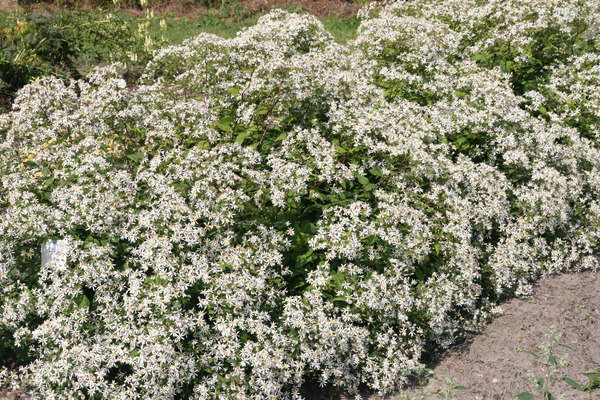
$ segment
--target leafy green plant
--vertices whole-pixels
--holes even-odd
[[[588,381],[584,389],[591,392],[592,391],[598,389],[600,389],[600,363],[599,363],[596,371],[595,372],[591,372],[585,373],[584,374],[588,379]]]
[[[538,346],[540,352],[524,351],[542,361],[545,369],[545,375],[539,378],[531,374],[525,379],[535,384],[536,394],[529,392],[522,392],[514,396],[520,400],[534,400],[536,397],[543,400],[554,400],[558,398],[553,389],[554,385],[558,380],[562,380],[570,386],[581,391],[588,391],[590,400],[592,399],[592,392],[597,386],[597,374],[593,373],[586,373],[589,379],[588,384],[584,387],[571,378],[560,373],[560,368],[569,365],[568,355],[557,358],[556,352],[557,346],[570,350],[573,349],[569,346],[558,342],[563,335],[558,332],[555,326],[551,326],[546,336],[547,341]]]
[[[0,90],[9,95],[33,80],[42,76],[53,75],[62,77],[81,78],[87,68],[103,62],[121,62],[132,71],[147,62],[155,50],[164,43],[159,31],[154,34],[149,34],[149,24],[154,18],[150,15],[141,22],[128,17],[123,13],[110,13],[100,9],[75,11],[58,11],[49,16],[20,10],[11,16],[7,28],[3,30],[0,36]]]
[[[0,76],[4,84],[4,89],[10,89],[14,90],[24,85],[36,77],[53,73],[63,74],[76,73],[73,60],[77,52],[73,45],[74,39],[73,32],[65,29],[58,24],[53,23],[51,19],[41,15],[25,15],[13,17],[9,28],[3,30],[0,36]]]
[[[445,379],[443,387],[437,389],[434,387],[439,386],[437,381],[433,375],[433,370],[419,363],[414,370],[410,374],[416,382],[418,389],[417,397],[403,393],[399,393],[402,400],[426,400],[432,397],[447,400],[456,398],[456,394],[461,391],[468,389],[464,386],[456,385],[456,380],[453,378],[449,379]]]

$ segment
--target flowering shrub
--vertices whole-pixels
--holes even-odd
[[[22,364],[18,376],[43,399],[300,399],[302,383],[312,379],[354,393],[361,384],[385,394],[403,384],[424,353],[446,347],[482,326],[502,297],[529,293],[531,281],[546,274],[599,266],[594,254],[600,233],[600,152],[598,141],[597,35],[600,7],[597,1],[554,0],[525,5],[516,1],[414,0],[366,10],[357,41],[340,47],[313,17],[274,11],[230,41],[206,34],[158,52],[135,87],[127,87],[116,64],[98,69],[85,80],[66,82],[51,77],[22,88],[12,112],[0,117],[0,187],[2,218],[0,224],[0,285],[2,292],[0,323],[4,350]],[[48,239],[61,239],[67,248],[65,262],[41,262],[40,247]]]

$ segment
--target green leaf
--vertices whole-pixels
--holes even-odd
[[[344,148],[338,145],[335,145],[336,155],[339,156],[343,155],[347,153],[349,152]]]
[[[369,183],[365,185],[364,188],[365,191],[372,191],[376,189],[377,187],[377,185],[370,183]]]
[[[82,295],[78,303],[78,307],[80,308],[84,308],[89,306],[91,303],[89,299],[86,295]]]
[[[540,389],[544,387],[544,380],[545,379],[541,378],[537,381],[537,388]]]
[[[584,389],[581,385],[572,379],[567,377],[564,377],[563,380],[564,381],[571,386],[576,389],[583,391]]]
[[[227,131],[231,129],[231,126],[234,121],[234,118],[231,116],[227,116],[222,118],[217,122],[217,126],[222,129]]]
[[[527,392],[524,392],[517,394],[515,397],[521,400],[532,400],[534,399],[534,395],[531,393]]]
[[[549,355],[548,357],[548,361],[551,365],[556,366],[557,364],[556,356],[555,358],[553,355]]]
[[[457,390],[467,390],[468,388],[464,386],[456,386],[452,389]]]
[[[250,132],[246,131],[241,133],[236,137],[235,142],[239,144],[242,144],[246,138],[248,138],[251,134]]]
[[[529,351],[525,351],[525,353],[527,353],[534,356],[534,357],[539,358],[541,357],[537,354],[533,352]]]
[[[141,160],[144,156],[144,153],[140,152],[137,152],[129,154],[128,153],[127,158],[128,158],[133,161],[137,161]]]
[[[568,349],[573,351],[574,349],[571,347],[567,345],[563,344],[557,344],[560,346]]]
[[[238,96],[241,91],[242,90],[238,87],[232,86],[234,87],[229,87],[228,86],[227,91],[234,96]]]
[[[50,186],[51,186],[55,179],[53,178],[55,177],[48,178],[50,179],[45,180],[42,186],[44,189],[49,187]]]
[[[270,112],[269,108],[262,106],[264,107],[258,107],[255,111],[255,115],[264,115]]]
[[[600,371],[596,372],[586,373],[583,374],[587,377],[588,377],[588,382],[586,386],[586,390],[590,390],[600,388]]]
[[[369,182],[368,178],[365,177],[361,175],[357,175],[357,178],[360,184],[365,185],[367,185]]]

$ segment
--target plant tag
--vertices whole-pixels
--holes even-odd
[[[68,242],[67,240],[51,239],[53,240],[47,240],[43,242],[41,247],[42,259],[42,269],[56,269],[61,270],[66,269],[67,262]]]

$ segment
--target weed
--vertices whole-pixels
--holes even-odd
[[[545,372],[543,377],[537,378],[533,373],[529,372],[527,378],[521,378],[535,384],[536,395],[530,392],[522,392],[514,396],[520,400],[533,400],[537,398],[544,400],[554,400],[557,398],[553,392],[554,386],[557,380],[562,380],[570,386],[581,391],[588,391],[590,400],[592,399],[592,390],[598,387],[598,382],[593,379],[600,379],[600,373],[589,373],[585,374],[589,379],[588,385],[584,387],[571,378],[560,373],[560,368],[571,365],[566,354],[558,359],[555,351],[558,346],[571,350],[570,346],[558,342],[563,335],[558,332],[555,326],[551,326],[546,336],[547,341],[538,346],[539,352],[527,351],[525,352],[538,359],[543,360]]]
[[[467,389],[466,387],[456,385],[456,379],[452,378],[448,378],[444,380],[444,386],[441,388],[434,389],[437,385],[437,381],[435,377],[433,377],[433,370],[420,363],[411,374],[416,381],[419,391],[416,397],[406,394],[400,394],[400,398],[403,400],[425,400],[431,398],[432,396],[447,400],[456,398],[456,392]]]

